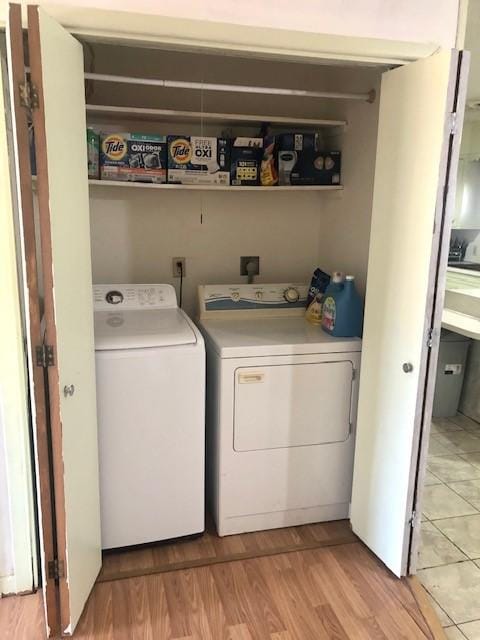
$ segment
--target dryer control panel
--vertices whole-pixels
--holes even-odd
[[[93,296],[94,308],[96,311],[105,310],[115,310],[126,309],[130,310],[151,308],[152,309],[177,308],[177,302],[175,289],[171,285],[165,284],[110,284],[105,285],[93,285]]]
[[[200,318],[211,312],[223,313],[240,311],[273,315],[282,315],[286,314],[295,315],[303,314],[306,306],[308,290],[308,285],[295,283],[282,283],[276,284],[218,285],[203,285],[199,287],[199,298]]]

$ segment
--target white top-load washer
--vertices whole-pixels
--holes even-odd
[[[207,490],[219,536],[322,521],[348,518],[351,493],[358,380],[362,341],[358,338],[335,338],[304,320],[308,286],[289,284],[207,285],[199,287],[200,325],[207,344]]]
[[[203,338],[196,326],[177,305],[175,290],[168,284],[115,284],[111,285],[94,285],[94,303],[101,507],[102,547],[108,549],[146,543],[199,533],[204,530],[205,368],[205,351]]]

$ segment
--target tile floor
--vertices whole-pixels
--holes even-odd
[[[422,536],[417,575],[431,596],[433,605],[449,640],[480,640],[480,424],[461,415],[454,418],[436,419],[432,422],[428,462],[424,493],[422,525]]]

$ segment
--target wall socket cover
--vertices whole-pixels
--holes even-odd
[[[240,276],[248,276],[247,268],[247,264],[251,262],[255,264],[256,268],[251,275],[259,275],[259,256],[240,256]]]
[[[182,273],[178,265],[178,263],[182,263],[183,277],[187,276],[186,275],[186,258],[184,257],[173,257],[172,260],[172,273],[173,277],[181,277]]]

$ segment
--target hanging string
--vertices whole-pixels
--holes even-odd
[[[204,132],[205,121],[204,116],[204,100],[205,94],[204,90],[205,76],[205,61],[203,61],[202,70],[202,88],[200,94],[200,134],[203,138]],[[204,193],[200,189],[200,224],[203,225],[204,209]]]

